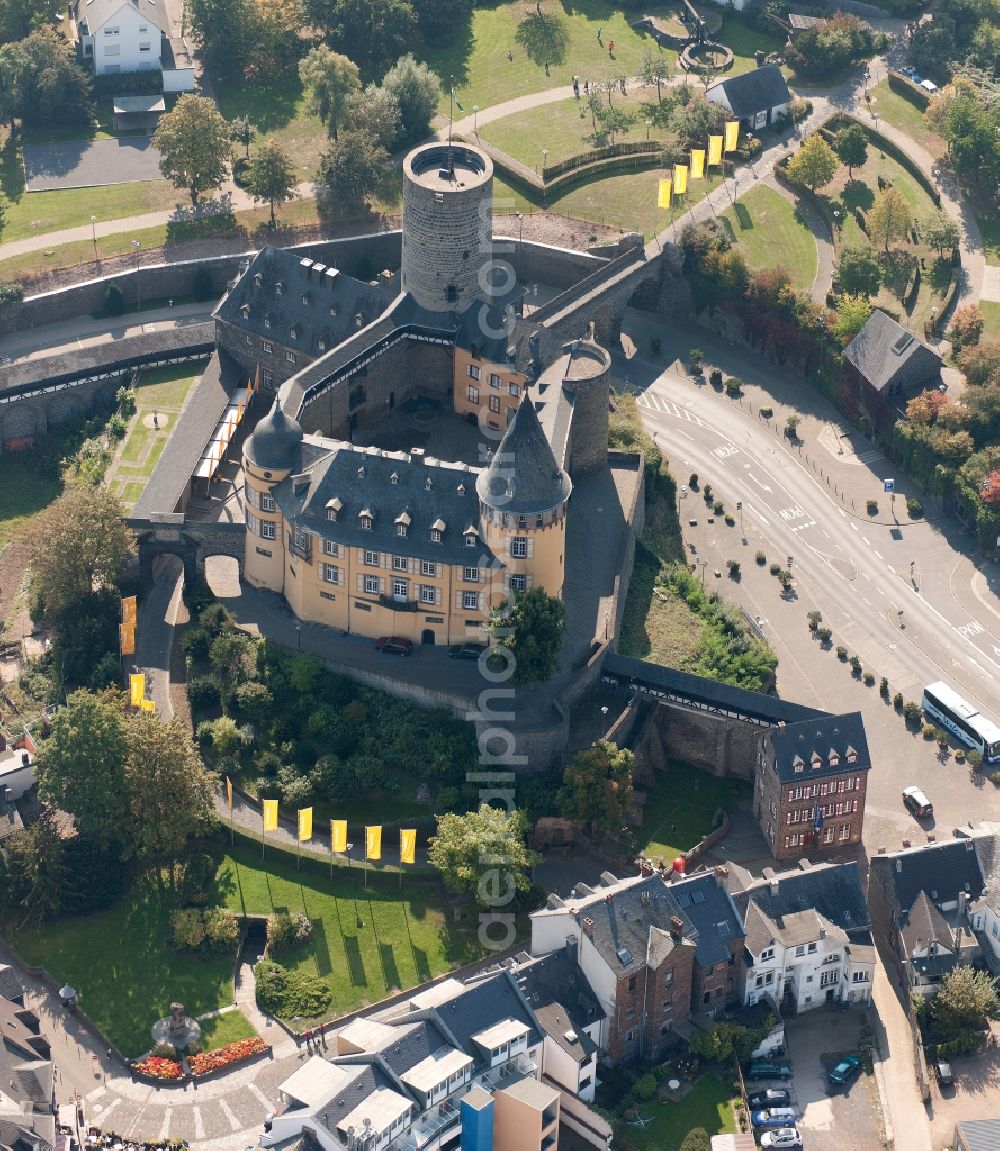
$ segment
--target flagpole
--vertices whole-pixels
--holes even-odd
[[[297,870],[300,869],[301,849],[301,840],[297,838]]]
[[[261,845],[262,861],[264,858],[264,827],[265,819],[264,815],[263,800],[262,802],[262,809],[261,814],[262,820],[261,841]]]

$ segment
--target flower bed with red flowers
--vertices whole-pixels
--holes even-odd
[[[212,1051],[191,1056],[188,1060],[188,1065],[194,1077],[198,1077],[227,1067],[267,1051],[269,1047],[261,1037],[255,1037],[237,1041]]]
[[[179,1080],[182,1076],[182,1067],[178,1061],[166,1058],[150,1056],[133,1064],[133,1068],[137,1074],[160,1080]]]

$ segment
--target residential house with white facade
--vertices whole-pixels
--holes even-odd
[[[800,859],[796,870],[778,875],[769,867],[759,879],[735,864],[728,867],[728,880],[733,897],[744,918],[745,942],[743,977],[743,1003],[749,1006],[768,998],[780,1006],[783,1013],[806,1011],[831,1001],[864,1002],[870,1000],[876,955],[869,928],[869,916],[857,864],[812,863]]]
[[[164,36],[168,36],[170,26],[164,0],[78,0],[76,11],[77,34],[83,61],[91,66],[97,76],[161,69],[161,43]]]

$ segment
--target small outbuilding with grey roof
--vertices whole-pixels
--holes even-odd
[[[876,309],[863,327],[844,350],[844,358],[853,370],[856,383],[870,393],[868,399],[896,409],[904,399],[923,389],[936,387],[940,383],[941,359],[931,348],[880,309]]]
[[[728,77],[708,89],[706,98],[721,106],[731,115],[740,121],[741,126],[753,131],[774,123],[779,117],[786,115],[791,96],[780,67],[776,64],[768,64],[741,75]]]
[[[953,1144],[955,1151],[996,1151],[1000,1146],[1000,1118],[996,1119],[972,1120],[960,1121],[956,1126]]]

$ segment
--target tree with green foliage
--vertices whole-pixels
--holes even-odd
[[[141,711],[129,717],[126,734],[128,752],[125,764],[125,786],[131,814],[127,838],[131,854],[146,861],[171,864],[181,856],[189,839],[203,833],[210,825],[212,814],[212,790],[217,780],[207,772],[184,724],[178,719],[165,720]]]
[[[25,39],[35,30],[57,23],[62,7],[56,0],[5,0],[0,7],[0,44],[11,43]]]
[[[643,53],[640,73],[643,84],[649,86],[655,84],[657,89],[658,103],[662,103],[662,87],[670,77],[672,69],[669,61],[661,50],[655,52],[648,49]]]
[[[561,815],[567,819],[584,821],[595,827],[613,831],[620,830],[632,795],[633,754],[628,748],[620,748],[604,738],[577,753],[564,772],[563,784],[556,796],[556,804]]]
[[[247,191],[253,196],[254,200],[268,203],[270,210],[270,226],[275,228],[275,208],[277,204],[283,204],[295,198],[295,168],[288,154],[278,141],[272,139],[267,141],[257,149],[246,171],[244,182]]]
[[[184,10],[204,67],[214,80],[229,83],[242,78],[260,37],[259,26],[259,11],[254,0],[185,0]]]
[[[695,1127],[688,1131],[680,1145],[679,1151],[711,1151],[711,1140],[706,1129],[699,1127]]]
[[[853,167],[861,167],[866,163],[868,152],[868,137],[859,123],[853,123],[838,133],[835,139],[835,148],[837,156],[841,163],[848,167],[849,181],[853,181]]]
[[[597,116],[599,127],[596,134],[602,139],[607,139],[613,146],[617,134],[627,132],[632,126],[634,122],[634,115],[628,109],[620,107],[602,107]]]
[[[66,707],[59,709],[52,718],[49,736],[39,744],[36,767],[39,798],[72,814],[79,834],[107,843],[127,835],[130,818],[126,782],[126,762],[129,754],[126,719],[120,693],[111,692],[97,693],[78,691],[69,696]]]
[[[509,681],[517,686],[551,679],[558,671],[558,659],[565,632],[565,606],[559,598],[548,595],[542,587],[536,587],[503,603],[492,615],[487,625],[496,645],[509,649],[512,655],[513,672]]]
[[[450,813],[437,817],[437,834],[428,842],[428,861],[440,872],[446,889],[454,894],[472,896],[480,906],[492,910],[508,909],[519,893],[529,891],[531,886],[530,870],[540,858],[526,847],[524,817],[519,811],[503,811],[483,803],[478,810],[461,815]]]
[[[415,13],[420,33],[426,43],[434,45],[453,43],[461,30],[468,29],[473,7],[473,0],[409,0]]]
[[[864,326],[872,314],[873,306],[866,295],[843,293],[838,297],[836,307],[837,318],[833,330],[845,347]]]
[[[399,103],[395,93],[383,87],[370,84],[363,90],[353,93],[347,103],[344,118],[345,127],[357,132],[366,132],[377,140],[380,145],[388,151],[392,151],[401,131],[401,115]]]
[[[718,1062],[729,1062],[734,1059],[741,1062],[749,1059],[751,1052],[764,1040],[770,1028],[766,1026],[751,1028],[733,1022],[725,1021],[712,1026],[709,1031],[695,1030],[692,1034],[689,1041],[690,1050],[701,1057]]]
[[[873,238],[883,241],[885,253],[888,253],[891,244],[907,235],[912,227],[912,215],[909,207],[901,192],[893,186],[888,186],[877,194],[875,201],[867,216],[869,232]]]
[[[18,885],[19,902],[24,914],[22,922],[27,923],[48,921],[57,917],[62,909],[62,891],[67,872],[63,840],[51,810],[44,810],[39,818],[5,844],[5,854],[10,851],[13,862],[21,874],[22,883]]]
[[[832,180],[838,165],[838,159],[832,148],[822,136],[815,134],[806,139],[787,165],[787,175],[792,181],[806,186],[814,193]]]
[[[881,271],[877,254],[870,246],[845,246],[841,251],[838,263],[838,277],[841,290],[856,295],[874,296],[878,292],[881,282]]]
[[[320,30],[331,47],[355,61],[366,78],[375,78],[411,47],[417,28],[416,12],[407,0],[305,0],[305,12],[310,22]]]
[[[523,48],[529,59],[537,65],[544,67],[547,76],[551,67],[559,66],[564,62],[569,40],[569,34],[565,20],[561,15],[554,12],[543,12],[539,4],[534,10],[527,13],[519,23],[515,32],[515,39]]]
[[[42,124],[60,126],[90,124],[94,111],[90,76],[77,62],[72,49],[60,32],[46,25],[23,39],[0,47],[0,119],[12,122],[19,119],[25,125]]]
[[[988,972],[963,964],[953,968],[943,976],[939,988],[931,1001],[930,1012],[934,1027],[945,1043],[960,1043],[965,1052],[974,1051],[982,1041],[991,1021],[1000,1018],[1000,1005],[994,977]]]
[[[961,240],[961,231],[958,223],[944,208],[938,208],[932,215],[920,223],[920,231],[926,243],[937,251],[939,256],[958,248]]]
[[[209,98],[186,93],[181,95],[175,107],[161,118],[153,135],[152,144],[160,152],[160,171],[164,177],[189,193],[192,206],[196,206],[201,194],[219,187],[228,176],[232,153],[229,126]]]
[[[368,132],[345,130],[323,153],[320,160],[317,198],[322,210],[327,213],[334,213],[345,208],[360,208],[379,187],[384,177],[389,155],[378,139]]]
[[[229,124],[230,136],[231,141],[244,147],[245,151],[245,159],[249,164],[250,156],[250,146],[256,137],[258,129],[250,121],[246,115],[232,119]]]
[[[427,135],[441,95],[441,86],[437,76],[425,63],[416,61],[412,54],[407,54],[399,59],[384,75],[381,84],[381,89],[395,99],[399,112],[399,131],[393,142],[392,150],[414,144]]]
[[[678,144],[685,150],[692,148],[703,148],[709,135],[722,134],[727,116],[725,109],[706,98],[703,94],[691,91],[690,98],[683,102],[678,102],[671,114],[670,126],[676,134]]]
[[[135,553],[135,535],[124,522],[125,510],[121,500],[106,487],[70,486],[40,514],[28,546],[31,572],[31,607],[33,617],[39,620],[60,617],[103,588],[113,587],[123,562]]]
[[[339,127],[344,118],[349,100],[360,88],[360,71],[352,59],[331,50],[326,44],[312,48],[298,66],[299,76],[305,92],[307,110],[320,118],[332,138],[336,139]]]

